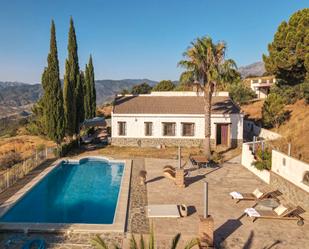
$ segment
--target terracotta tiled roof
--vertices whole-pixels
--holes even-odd
[[[116,97],[114,104],[113,112],[116,114],[204,114],[204,101],[203,97],[199,96],[144,96],[146,95],[140,96],[128,96]],[[229,97],[217,96],[212,97],[212,114],[225,114],[240,113],[240,109],[233,102]]]

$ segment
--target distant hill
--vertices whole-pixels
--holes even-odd
[[[245,78],[250,75],[258,76],[262,76],[265,72],[265,67],[263,62],[257,62],[246,66],[239,67],[239,69],[238,70],[242,77],[243,78]]]
[[[30,84],[10,82],[0,82],[0,105],[8,106],[11,107],[15,107],[27,105],[35,102],[38,100],[42,93],[42,89],[40,84]]]
[[[128,90],[132,88],[135,85],[145,82],[149,84],[150,86],[154,86],[157,82],[152,80],[146,79],[125,79],[121,80],[97,80],[96,83],[97,101],[98,105],[112,100],[115,95],[125,89]]]
[[[30,84],[18,82],[0,82],[0,109],[1,111],[0,116],[4,116],[12,114],[25,110],[29,110],[29,106],[34,103],[39,99],[42,94],[42,88],[41,84]],[[115,94],[120,93],[124,89],[130,90],[134,85],[146,82],[153,87],[157,82],[152,80],[146,79],[125,79],[121,80],[96,80],[97,101],[98,105],[112,100]]]

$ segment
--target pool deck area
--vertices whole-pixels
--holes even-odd
[[[286,249],[309,248],[309,212],[302,214],[306,224],[298,226],[295,221],[265,220],[258,220],[254,223],[242,213],[245,208],[252,207],[255,203],[251,201],[242,201],[237,204],[230,197],[228,193],[234,191],[251,192],[258,187],[267,185],[240,164],[240,158],[236,157],[217,168],[199,169],[191,169],[187,179],[187,187],[179,188],[170,180],[163,177],[162,170],[165,165],[177,166],[177,160],[148,158],[133,159],[132,171],[137,164],[147,170],[147,180],[146,189],[138,189],[136,182],[136,175],[132,176],[130,188],[134,189],[135,203],[130,203],[130,209],[134,209],[132,214],[138,214],[145,202],[149,204],[186,204],[189,208],[189,216],[182,218],[154,218],[149,220],[149,224],[153,226],[157,244],[159,249],[168,248],[172,239],[178,232],[182,234],[180,244],[184,244],[197,236],[199,220],[199,215],[203,214],[203,180],[207,180],[209,184],[209,213],[214,218],[215,228],[214,236],[216,248],[249,249]],[[73,249],[92,248],[88,240],[94,235],[90,233],[75,234],[53,235],[41,234],[49,244],[48,248],[59,249]],[[115,241],[125,249],[129,247],[129,232],[132,227],[130,215],[127,215],[127,228],[126,233],[101,232],[102,236],[109,242]],[[148,226],[143,226],[144,217],[140,217],[136,222],[133,231],[139,239],[139,228],[143,234]],[[4,239],[11,235],[1,232],[0,236]],[[138,200],[138,195],[142,195],[142,201]],[[0,201],[5,193],[0,193]],[[30,236],[37,236],[36,233]]]
[[[178,187],[170,180],[162,177],[162,169],[166,164],[177,166],[177,161],[173,160],[146,159],[146,168],[148,175],[147,191],[149,204],[186,204],[189,208],[189,216],[182,218],[156,218],[149,221],[153,224],[156,237],[161,244],[160,248],[165,248],[170,244],[173,237],[177,233],[182,233],[182,243],[187,242],[196,236],[198,232],[199,216],[203,214],[203,195],[204,191],[203,184],[204,178],[209,182],[209,213],[214,219],[215,226],[214,239],[217,248],[254,248],[258,249],[265,248],[305,248],[309,248],[309,217],[308,212],[301,215],[305,220],[304,226],[298,226],[295,221],[265,220],[258,220],[253,223],[250,218],[243,215],[244,209],[254,205],[254,201],[242,201],[237,204],[230,198],[229,193],[233,191],[251,192],[258,187],[266,186],[267,185],[250,172],[240,165],[240,158],[238,157],[225,163],[219,169],[198,169],[191,172],[187,182],[187,187],[183,189]]]

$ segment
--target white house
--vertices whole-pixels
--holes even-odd
[[[262,76],[260,77],[251,77],[244,80],[255,93],[256,93],[257,97],[262,99],[267,98],[268,95],[271,87],[276,82],[276,78],[273,76]]]
[[[142,147],[163,145],[170,146],[201,146],[205,137],[204,106],[204,97],[199,95],[195,92],[153,92],[150,94],[134,95],[116,96],[111,116],[112,138],[112,144],[119,146],[144,146]],[[234,147],[242,144],[243,134],[243,115],[237,105],[235,105],[226,92],[221,92],[212,97],[211,136],[212,145],[222,145],[228,147]]]

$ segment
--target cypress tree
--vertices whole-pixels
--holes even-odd
[[[91,92],[90,79],[88,66],[86,63],[85,70],[85,80],[84,103],[85,118],[88,119],[92,118],[91,117]]]
[[[44,94],[42,98],[43,108],[43,113],[45,121],[45,128],[47,136],[58,144],[61,142],[64,136],[64,117],[63,100],[63,96],[59,74],[59,63],[58,59],[56,39],[55,26],[54,22],[52,19],[51,27],[50,50],[47,60],[48,64],[44,71],[42,75],[42,85],[44,90]]]
[[[77,125],[83,122],[85,117],[84,108],[84,75],[82,71],[81,70],[79,77],[79,79],[77,83],[76,92],[76,111],[77,111],[76,115],[76,119]]]
[[[77,93],[76,89],[79,84],[79,69],[77,49],[77,44],[75,30],[73,21],[72,16],[70,20],[70,25],[68,41],[68,57],[66,61],[64,81],[64,106],[66,127],[66,131],[67,135],[72,136],[78,132],[77,113],[77,108],[76,101]]]
[[[90,55],[88,66],[89,73],[90,93],[90,112],[91,118],[95,117],[96,115],[96,95],[95,82],[94,69],[92,60],[92,56]]]

